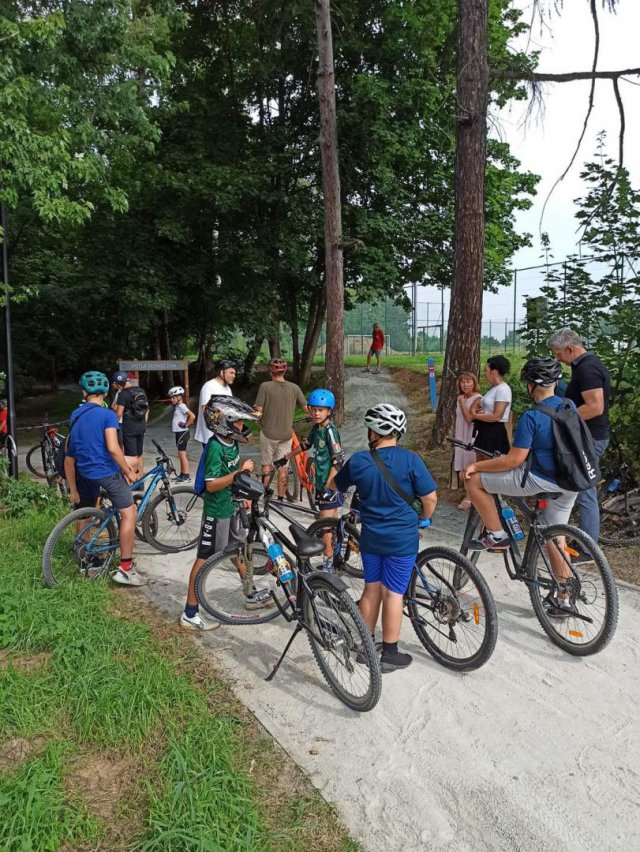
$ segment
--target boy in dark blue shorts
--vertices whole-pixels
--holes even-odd
[[[365,589],[359,604],[362,615],[373,636],[381,608],[383,634],[381,668],[384,673],[406,667],[413,661],[411,655],[398,652],[397,646],[403,614],[403,597],[406,591],[419,547],[418,513],[390,484],[377,466],[371,452],[355,453],[329,484],[344,492],[355,484],[361,505],[362,530],[360,545],[365,577]],[[430,518],[437,504],[436,484],[418,454],[397,446],[398,439],[406,432],[407,420],[404,412],[392,405],[383,403],[368,410],[365,416],[370,450],[375,451],[397,485],[421,504],[421,519]]]
[[[314,470],[315,500],[319,511],[320,519],[336,517],[338,509],[343,505],[344,499],[342,493],[327,488],[327,483],[345,463],[345,458],[338,429],[330,420],[335,406],[335,395],[327,389],[315,389],[309,396],[307,402],[314,424],[307,438],[300,442],[300,447],[293,451],[287,458],[291,458],[301,452],[313,448],[314,452]],[[322,570],[331,572],[333,563],[332,540],[331,532],[324,535],[325,547]]]
[[[133,559],[133,548],[136,519],[136,512],[129,486],[135,479],[134,473],[126,461],[118,442],[118,421],[115,412],[103,407],[104,397],[109,389],[109,382],[106,376],[99,372],[91,371],[83,374],[79,382],[85,402],[71,414],[64,466],[72,503],[78,508],[95,505],[101,488],[105,490],[120,515],[119,538],[121,555],[118,569],[113,576],[114,581],[124,585],[135,586],[145,585],[147,581],[138,572]]]

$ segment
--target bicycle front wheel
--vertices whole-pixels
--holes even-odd
[[[193,488],[189,486],[172,487],[170,493],[162,492],[151,500],[142,517],[142,530],[145,540],[156,549],[162,552],[171,553],[187,550],[194,547],[199,539],[203,506],[202,496],[196,494]]]
[[[92,580],[115,569],[115,559],[118,546],[118,532],[113,517],[101,510],[92,508],[84,508],[73,511],[62,519],[53,529],[44,546],[42,562],[44,584],[52,588],[60,582],[75,578],[80,575]]]
[[[35,476],[39,478],[45,479],[46,475],[42,459],[41,445],[37,444],[29,450],[26,456],[26,465],[29,471]]]
[[[532,605],[541,626],[550,639],[563,650],[573,655],[584,656],[599,652],[609,643],[616,629],[618,617],[618,600],[616,584],[605,556],[592,539],[579,529],[568,525],[555,525],[538,529],[541,545],[531,548],[533,564],[529,566],[529,591]],[[568,576],[566,580],[558,580],[551,569],[550,552],[554,560]],[[570,560],[578,556],[578,550],[571,547],[575,541],[579,549],[589,559],[575,564]],[[545,548],[543,555],[540,546]]]
[[[640,489],[635,489],[632,493],[611,497],[604,500],[600,507],[600,528],[599,543],[609,546],[620,547],[640,544]]]
[[[336,518],[326,518],[313,522],[305,532],[311,537],[322,539],[326,536],[330,536],[333,556],[333,570],[346,584],[350,593],[357,602],[364,591],[364,573],[360,549],[360,534],[358,528],[353,524],[345,522],[344,533],[347,539],[344,557],[340,556],[341,544],[339,540],[340,532],[340,520]],[[309,560],[314,570],[319,570],[322,562],[322,555]]]
[[[306,492],[309,505],[312,510],[317,513],[318,511],[317,505],[315,499],[315,466],[313,458],[308,458],[306,464],[306,474],[308,483],[312,486],[308,489],[305,487],[304,489]]]
[[[373,640],[355,604],[345,591],[338,591],[327,578],[318,573],[305,577],[306,587],[303,593],[303,615],[313,655],[327,683],[339,699],[347,706],[356,711],[364,712],[373,709],[378,702],[381,690],[381,673],[379,657]]]
[[[494,600],[488,585],[479,570],[466,558],[450,547],[429,547],[419,553],[411,576],[405,601],[413,627],[419,640],[436,661],[456,671],[471,671],[484,665],[492,655],[498,637],[498,619]]]
[[[195,579],[195,591],[198,602],[209,614],[222,623],[236,625],[244,625],[265,623],[277,617],[280,613],[273,600],[258,608],[250,608],[254,605],[247,597],[253,590],[274,592],[284,607],[287,598],[283,589],[277,585],[275,578],[270,571],[271,561],[263,545],[254,543],[247,551],[245,564],[247,568],[244,580],[240,576],[236,564],[239,557],[238,552],[228,554],[223,552],[216,554],[208,559],[200,568]],[[293,584],[288,584],[291,591]]]
[[[287,466],[287,472],[288,476],[287,480],[286,499],[290,502],[296,502],[301,501],[302,497],[301,495],[302,487],[299,478],[295,461],[295,460],[290,460]]]

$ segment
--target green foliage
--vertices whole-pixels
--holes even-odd
[[[62,502],[55,490],[50,488],[25,477],[14,479],[4,475],[0,475],[0,510],[12,517],[21,517],[33,509],[43,512],[50,518],[61,512]]]
[[[569,326],[583,336],[589,348],[596,352],[609,369],[612,386],[610,417],[613,437],[628,462],[636,466],[640,457],[640,432],[635,426],[640,420],[640,398],[637,392],[637,378],[640,373],[640,277],[637,272],[640,255],[640,191],[632,187],[627,170],[618,167],[605,151],[605,136],[601,133],[595,161],[587,164],[581,174],[587,190],[585,196],[577,201],[577,219],[582,229],[581,254],[587,257],[569,257],[563,268],[550,268],[542,292],[545,299],[544,309],[538,311],[531,328],[524,332],[530,354],[546,352],[546,342],[550,334],[562,327]]]

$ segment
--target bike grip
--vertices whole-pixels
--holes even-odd
[[[425,528],[431,526],[431,520],[427,518],[428,519],[420,519],[418,525],[420,529]]]

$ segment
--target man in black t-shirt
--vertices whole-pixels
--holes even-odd
[[[118,417],[122,419],[122,431],[123,449],[126,460],[135,473],[138,479],[142,476],[143,468],[143,445],[149,411],[148,401],[145,393],[141,388],[132,386],[128,376],[123,372],[118,372],[113,375],[113,382],[118,391],[117,404],[113,407]]]
[[[572,375],[564,396],[574,402],[580,415],[586,423],[594,440],[596,451],[600,457],[608,446],[610,437],[608,416],[610,396],[610,383],[608,370],[596,355],[586,350],[580,335],[568,328],[563,328],[549,337],[548,346],[553,356],[563,363],[571,366]],[[576,504],[579,508],[580,528],[597,542],[600,529],[599,507],[596,487],[578,494]]]

